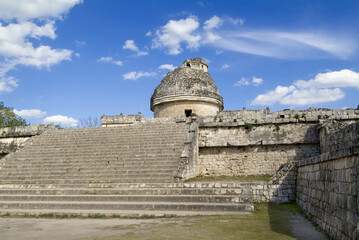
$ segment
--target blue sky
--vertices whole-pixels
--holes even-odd
[[[359,82],[359,1],[304,0],[300,1],[181,1],[53,0],[0,0],[0,100],[7,106],[13,107],[16,113],[31,123],[56,123],[66,127],[75,126],[80,118],[98,117],[102,115],[133,114],[140,112],[146,117],[153,117],[150,107],[150,98],[154,89],[168,71],[182,64],[185,59],[199,57],[207,60],[210,74],[215,81],[223,97],[225,110],[262,109],[268,106],[274,111],[288,108],[301,109],[312,107],[340,108],[347,107],[356,108],[358,104]]]

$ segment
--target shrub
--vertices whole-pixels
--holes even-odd
[[[252,131],[253,127],[253,125],[249,123],[245,123],[244,127],[245,125],[245,127],[248,131]]]
[[[276,131],[279,132],[280,128],[280,126],[279,125],[275,125],[276,127]]]

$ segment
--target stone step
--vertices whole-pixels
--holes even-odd
[[[158,210],[167,211],[169,210],[176,211],[231,211],[252,212],[254,209],[253,205],[249,204],[219,203],[205,203],[183,202],[179,203],[173,202],[121,202],[117,201],[113,202],[104,202],[88,201],[84,202],[78,201],[67,202],[57,201],[19,201],[15,202],[9,201],[2,201],[0,204],[0,210],[11,209],[75,209],[118,210],[137,210],[154,211]]]
[[[77,165],[85,163],[88,164],[137,164],[146,163],[146,162],[155,164],[156,163],[169,163],[178,162],[179,154],[173,156],[169,155],[162,157],[156,157],[156,156],[144,158],[140,158],[133,156],[129,156],[127,159],[123,158],[119,159],[106,157],[106,158],[84,158],[73,156],[72,160],[67,157],[60,158],[56,161],[51,159],[33,160],[30,159],[22,161],[18,161],[17,162],[15,158],[14,161],[10,161],[6,162],[6,165],[10,165],[27,166],[32,166],[31,164],[35,165],[48,164],[54,165],[61,164],[70,164]]]
[[[135,183],[112,183],[98,184],[94,183],[66,184],[0,184],[0,189],[48,189],[79,188],[90,188],[88,189],[97,188],[134,188],[132,189],[139,188],[195,188],[193,189],[200,188],[220,189],[224,188],[253,189],[261,189],[265,186],[266,182],[261,181],[257,182],[248,182],[230,181],[208,182],[195,182],[187,183],[183,182],[175,183],[147,183],[143,182]]]
[[[131,166],[151,164],[151,166],[162,166],[166,165],[171,166],[178,165],[178,161],[173,159],[168,160],[156,160],[158,161],[152,160],[143,160],[125,161],[127,162],[122,161],[108,160],[88,161],[84,161],[70,162],[60,161],[56,163],[49,163],[45,161],[43,162],[38,162],[33,164],[29,163],[7,164],[0,168],[10,170],[13,169],[22,169],[26,168],[51,167],[55,166],[60,168],[73,167],[89,167],[112,166],[116,167],[127,166]],[[86,163],[86,165],[83,164]]]
[[[63,180],[84,180],[86,184],[88,182],[85,180],[96,180],[96,179],[100,180],[107,179],[112,180],[108,182],[116,182],[116,179],[121,180],[120,182],[124,182],[125,179],[132,180],[130,179],[136,180],[137,183],[139,179],[158,179],[162,178],[166,179],[168,178],[172,178],[177,171],[168,172],[167,174],[163,173],[159,174],[153,173],[149,173],[141,175],[142,174],[105,174],[87,173],[83,174],[79,173],[75,174],[76,173],[70,173],[68,174],[64,173],[63,175],[36,175],[30,174],[26,175],[24,174],[9,176],[0,176],[0,184],[2,184],[1,182],[12,180],[27,180],[31,182],[33,180],[59,180],[59,183],[63,183]],[[148,182],[147,180],[143,182]],[[50,182],[53,183],[53,181]],[[128,181],[131,182],[133,181]]]
[[[75,201],[86,202],[90,201],[93,202],[185,202],[208,203],[231,203],[248,202],[248,197],[245,197],[233,195],[0,195],[0,201],[10,201],[14,202],[25,201],[39,202],[46,201],[55,201],[60,202],[64,201],[69,202]]]
[[[125,136],[121,136],[121,140],[115,137],[111,137],[106,139],[100,135],[98,136],[86,137],[86,136],[76,139],[69,138],[61,140],[57,140],[55,141],[51,139],[46,139],[49,141],[43,142],[36,141],[36,144],[30,145],[30,149],[35,149],[42,148],[48,146],[54,149],[58,149],[60,146],[65,145],[71,148],[83,148],[90,145],[96,147],[101,147],[110,148],[116,146],[120,146],[121,148],[125,148],[131,146],[138,146],[147,147],[152,146],[157,144],[165,146],[170,146],[174,143],[181,142],[185,140],[185,136],[175,137],[169,137],[171,136],[165,137],[164,135],[160,136],[149,136],[145,137],[143,136],[139,136],[131,138]],[[96,141],[96,139],[103,140],[101,141]],[[172,134],[177,134],[176,132]],[[93,138],[92,140],[89,138]]]
[[[54,136],[46,136],[48,142],[44,138],[36,140],[37,145],[32,146],[45,146],[51,144],[57,143],[62,144],[67,144],[68,142],[72,142],[77,146],[81,146],[90,144],[100,146],[106,146],[110,144],[114,144],[120,143],[126,145],[136,144],[146,142],[147,144],[162,143],[170,143],[178,141],[183,141],[184,139],[182,134],[177,134],[180,132],[157,132],[156,134],[146,133],[145,130],[143,134],[139,134],[131,133],[118,135],[118,134],[107,135],[103,133],[96,134],[92,135],[81,135],[74,137],[70,134],[58,137]],[[148,140],[153,140],[153,142],[148,142]],[[100,139],[97,142],[96,139]],[[164,140],[169,140],[167,142]]]
[[[97,146],[107,146],[107,145],[120,143],[126,146],[127,145],[142,143],[146,143],[148,145],[159,143],[163,143],[166,144],[179,141],[183,141],[185,139],[183,134],[178,134],[178,130],[177,132],[159,132],[155,134],[149,134],[145,132],[143,134],[139,135],[129,133],[128,135],[122,134],[121,136],[115,135],[107,136],[103,134],[88,136],[83,135],[83,136],[74,137],[70,135],[59,137],[61,138],[56,138],[53,136],[46,136],[48,142],[44,138],[36,140],[36,145],[31,146],[42,146],[51,145],[55,143],[62,144],[66,144],[72,142],[77,146],[82,146],[90,144]],[[154,140],[151,142],[147,141],[149,140]],[[100,139],[97,142],[96,139]]]
[[[129,157],[133,158],[134,157],[138,158],[159,157],[165,157],[169,155],[176,155],[175,151],[177,151],[181,148],[175,149],[176,148],[163,149],[157,148],[152,150],[150,149],[144,150],[134,149],[134,148],[129,151],[122,151],[118,150],[109,152],[111,150],[98,151],[100,150],[82,152],[78,151],[70,152],[59,151],[59,153],[55,153],[50,150],[45,153],[36,152],[37,155],[30,155],[34,153],[26,152],[27,155],[22,156],[18,154],[16,155],[16,159],[19,161],[37,160],[35,159],[41,158],[59,159],[73,156],[86,158],[97,158],[99,157],[116,159],[123,159]]]
[[[94,183],[169,183],[174,182],[174,178],[158,178],[154,177],[148,178],[135,178],[137,179],[129,178],[107,178],[101,179],[96,178],[84,179],[45,179],[39,180],[35,179],[27,180],[10,179],[0,180],[0,184],[57,184],[61,183],[66,184],[78,184],[85,183],[83,184]]]
[[[131,171],[135,171],[139,169],[144,168],[148,170],[151,169],[173,169],[178,166],[178,162],[172,162],[168,163],[162,163],[164,164],[159,163],[155,164],[151,163],[125,164],[116,164],[112,163],[108,164],[100,163],[94,164],[90,164],[86,163],[86,167],[82,164],[75,165],[63,164],[54,165],[42,164],[31,166],[32,165],[26,166],[22,165],[14,166],[15,165],[9,166],[8,165],[1,167],[8,172],[20,172],[33,171],[37,172],[40,171],[44,171],[49,172],[54,170],[59,171],[76,170],[80,169],[81,170],[89,169],[87,170],[106,169],[125,169]]]
[[[80,175],[82,174],[68,174],[64,173],[63,175],[44,175],[38,174],[38,176],[34,176],[33,174],[8,176],[0,176],[0,182],[4,181],[15,180],[37,181],[48,180],[59,180],[60,183],[63,180],[82,180],[82,179],[86,180],[90,179],[92,180],[117,179],[121,180],[126,179],[130,179],[134,180],[141,179],[172,179],[177,172],[170,172],[165,174],[142,174],[144,175],[138,174],[111,174],[111,175],[91,173]]]
[[[61,176],[65,174],[93,174],[98,175],[104,174],[113,175],[117,174],[124,175],[122,174],[129,175],[127,174],[140,175],[152,174],[156,171],[156,174],[163,174],[174,173],[173,168],[163,168],[159,169],[153,168],[147,168],[144,170],[131,169],[127,169],[127,167],[119,167],[115,168],[111,166],[112,167],[94,168],[83,168],[85,167],[77,168],[68,168],[64,169],[54,168],[36,170],[36,168],[30,169],[19,169],[19,171],[9,171],[0,173],[0,176],[23,176],[36,173],[38,175],[42,175]]]
[[[109,146],[115,144],[117,145],[120,144],[125,146],[130,145],[137,145],[141,143],[145,143],[147,145],[152,145],[160,143],[166,144],[170,144],[174,142],[177,142],[185,140],[185,136],[177,134],[179,132],[167,133],[162,133],[162,132],[155,135],[150,135],[146,133],[137,136],[133,135],[129,135],[115,136],[117,135],[109,136],[105,136],[102,134],[90,136],[79,136],[78,138],[74,138],[70,135],[64,136],[60,139],[55,139],[54,137],[46,136],[48,141],[44,139],[36,141],[36,145],[30,145],[35,148],[41,146],[47,146],[55,144],[64,144],[69,145],[70,142],[74,144],[73,147],[78,147],[91,145],[98,146]],[[96,139],[100,139],[97,142]],[[149,140],[154,140],[150,142]],[[52,147],[57,147],[57,145]]]
[[[33,160],[29,159],[21,161],[15,161],[18,159],[14,159],[14,161],[6,161],[6,165],[11,166],[10,164],[13,162],[17,166],[27,166],[47,164],[49,165],[68,164],[78,165],[83,163],[90,164],[131,164],[131,163],[135,164],[146,163],[146,162],[155,164],[156,162],[165,163],[169,163],[178,162],[177,159],[172,159],[176,156],[166,155],[168,156],[158,157],[154,156],[150,158],[151,157],[145,158],[138,158],[134,156],[128,159],[105,158],[77,158],[74,156],[70,159],[66,157],[60,158],[57,161],[52,159],[44,159],[40,161],[38,160]]]
[[[145,153],[149,151],[154,152],[157,154],[166,153],[170,149],[175,149],[176,150],[181,148],[177,146],[173,146],[176,144],[172,144],[169,146],[159,145],[149,146],[151,147],[144,148],[141,146],[130,146],[126,148],[125,148],[118,146],[114,146],[113,149],[105,148],[104,147],[92,148],[91,150],[89,145],[87,150],[81,150],[77,148],[71,149],[65,146],[61,146],[62,149],[49,149],[46,151],[40,151],[36,149],[32,149],[34,150],[27,152],[32,154],[34,153],[39,154],[45,154],[50,152],[55,154],[62,155],[60,154],[66,155],[76,153],[88,153],[95,154],[99,151],[99,154],[107,153],[109,155],[121,154],[121,153],[125,154],[132,153],[135,149],[136,153]],[[31,155],[27,155],[24,153],[20,153],[20,152],[16,155],[26,158],[31,157]],[[47,147],[43,147],[42,149],[43,149]]]
[[[164,217],[187,216],[210,215],[227,215],[244,214],[248,214],[251,212],[229,211],[215,211],[217,212],[209,211],[160,211],[128,210],[97,210],[93,209],[89,210],[83,209],[79,210],[75,209],[68,210],[64,209],[10,209],[0,209],[0,216],[2,215],[9,216],[7,215],[15,216],[50,217],[90,217],[88,218],[95,217],[95,218],[102,217],[125,218]]]
[[[239,196],[247,201],[250,201],[250,195],[248,195],[252,192],[247,189],[227,188],[114,188],[116,189],[108,188],[73,188],[51,189],[26,189],[22,188],[20,189],[0,189],[0,195],[33,195],[37,194],[42,195],[85,195],[89,194],[96,195],[227,195],[235,195]]]
[[[185,139],[181,139],[180,141],[173,141],[167,140],[166,143],[162,143],[154,140],[154,142],[150,144],[147,142],[136,142],[136,144],[126,144],[118,142],[114,143],[107,143],[106,145],[102,146],[90,144],[88,144],[84,146],[76,146],[75,142],[70,142],[72,141],[67,142],[67,144],[55,143],[49,144],[45,146],[37,146],[39,145],[33,146],[29,146],[29,151],[32,152],[48,152],[43,150],[48,147],[50,151],[60,151],[63,147],[67,147],[66,151],[71,151],[75,149],[82,151],[104,150],[113,150],[115,151],[119,149],[119,148],[125,150],[129,150],[132,148],[136,148],[141,149],[143,150],[148,149],[153,147],[168,148],[172,147],[177,148],[177,144],[180,143],[184,142]],[[90,146],[94,148],[91,149],[87,148]]]

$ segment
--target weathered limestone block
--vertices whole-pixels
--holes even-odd
[[[120,126],[124,126],[132,124],[135,124],[142,121],[143,119],[143,115],[139,112],[138,114],[130,115],[122,115],[107,116],[103,115],[101,118],[101,125],[104,127]]]
[[[55,127],[51,125],[39,124],[34,124],[34,125],[3,128],[0,129],[0,159],[9,153],[17,150],[21,145],[22,144],[30,138],[37,135],[41,134],[43,132],[48,129],[55,129]]]
[[[200,147],[205,147],[226,146],[225,141],[231,146],[265,145],[282,144],[312,143],[319,143],[319,136],[316,124],[311,124],[299,123],[297,124],[265,125],[253,125],[253,129],[249,130],[245,126],[231,127],[210,127],[200,128],[200,144],[199,142]]]
[[[296,190],[297,194],[297,201],[306,214],[310,216],[314,221],[334,239],[357,239],[359,236],[358,228],[359,224],[359,200],[358,196],[359,188],[359,154],[353,150],[359,145],[358,138],[359,134],[358,130],[359,122],[351,125],[344,124],[342,129],[337,132],[334,130],[339,126],[336,122],[332,122],[332,125],[323,125],[321,136],[321,147],[324,152],[319,156],[303,160],[298,163],[297,186]]]
[[[297,161],[302,158],[317,155],[319,154],[319,149],[318,145],[285,145],[263,146],[257,145],[259,146],[237,147],[205,147],[199,149],[199,173],[205,175],[226,175],[230,176],[235,175],[255,175],[274,174],[279,169],[282,164],[292,161]]]

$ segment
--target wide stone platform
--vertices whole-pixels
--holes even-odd
[[[242,189],[251,189],[248,185],[205,183],[201,184],[177,183],[174,177],[178,170],[181,155],[189,128],[189,124],[183,122],[179,123],[143,124],[139,125],[103,128],[48,130],[42,134],[31,139],[23,148],[1,160],[0,179],[0,214],[5,215],[19,215],[100,216],[127,217],[158,216],[240,213],[253,211],[253,206],[249,202],[253,199]]]

